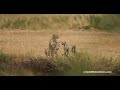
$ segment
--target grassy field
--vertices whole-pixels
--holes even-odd
[[[24,55],[31,54],[29,55],[38,56],[45,56],[44,53],[44,49],[48,47],[48,43],[50,38],[52,34],[59,34],[60,36],[59,42],[60,41],[65,41],[69,44],[71,45],[76,44],[77,48],[78,46],[78,51],[80,51],[80,49],[86,49],[93,54],[97,52],[101,53],[102,51],[103,55],[108,55],[108,56],[112,54],[114,55],[118,55],[120,52],[120,34],[118,33],[108,33],[104,32],[90,31],[82,31],[66,30],[62,31],[60,30],[52,32],[54,31],[51,30],[47,31],[41,30],[43,31],[26,31],[19,30],[15,31],[0,31],[0,49],[1,49],[5,52],[9,54]],[[62,54],[60,53],[64,51],[60,51],[59,54]],[[59,47],[62,49],[62,46]]]
[[[118,14],[48,14],[0,14],[0,76],[56,76],[90,76],[94,76],[99,75],[103,76],[120,75],[120,28],[119,24],[120,22],[120,15]],[[63,52],[63,48],[60,44],[60,49],[58,53],[60,57],[52,58],[47,58],[44,53],[44,50],[48,47],[48,43],[50,38],[52,34],[58,34],[60,37],[58,41],[66,41],[69,45],[70,46],[74,44],[76,44],[77,48],[77,53],[75,54],[71,54],[67,57],[62,56]],[[82,73],[85,71],[94,71],[112,71],[112,73],[110,74],[104,74],[106,73],[101,74],[91,73],[93,74],[87,73]]]
[[[0,14],[0,28],[3,29],[10,29],[8,30],[13,29],[11,30],[15,29],[19,29],[26,30],[26,29],[33,30],[43,30],[41,29],[46,30],[51,29],[55,30],[62,29],[76,29],[81,27],[86,26],[97,28],[102,30],[111,31],[111,30],[114,31],[119,31],[118,28],[120,27],[119,25],[120,21],[119,18],[120,20],[120,15],[118,14]]]
[[[1,69],[2,74],[5,75],[68,75],[66,76],[73,75],[83,75],[87,76],[88,75],[94,75],[92,76],[99,75],[111,75],[109,74],[83,74],[83,71],[88,70],[113,70],[111,71],[118,70],[115,68],[119,68],[120,52],[120,33],[112,33],[96,31],[85,31],[65,30],[58,30],[53,32],[53,30],[43,30],[39,31],[29,30],[9,30],[11,31],[6,30],[2,31],[4,30],[0,31],[0,41],[1,57],[1,61],[7,61],[8,65],[5,63],[0,67],[6,66],[5,70]],[[48,47],[48,42],[52,34],[56,34],[60,35],[60,37],[59,41],[66,41],[69,45],[76,44],[78,53],[74,55],[70,55],[68,58],[62,57],[63,51],[61,45],[60,48],[61,50],[58,52],[60,56],[59,58],[53,59],[46,58],[44,53],[44,49]],[[8,67],[10,64],[12,66]]]

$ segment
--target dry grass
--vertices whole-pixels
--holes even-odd
[[[26,31],[19,30],[15,31],[0,31],[0,49],[1,49],[6,53],[19,56],[37,56],[45,56],[44,53],[44,49],[48,47],[48,42],[51,36],[51,34],[56,33],[60,35],[60,37],[59,41],[65,41],[69,43],[70,45],[75,44],[80,52],[80,49],[86,49],[90,52],[94,54],[98,54],[100,53],[106,56],[110,56],[112,55],[116,56],[119,55],[120,51],[120,37],[119,33],[109,33],[103,32],[89,31],[91,32],[85,31],[76,31],[68,30],[64,31],[64,32],[60,30],[56,31],[49,30],[47,31],[41,30],[43,31]],[[61,54],[62,52],[63,51],[58,52]],[[59,47],[62,48],[62,47],[63,46]]]
[[[40,75],[48,76],[50,72],[54,72],[55,70],[59,71],[63,71],[63,70],[68,68],[71,72],[67,72],[64,74],[60,72],[59,75],[75,75],[75,72],[79,72],[76,74],[81,76],[82,70],[90,70],[88,69],[97,70],[115,70],[117,74],[119,73],[119,69],[120,49],[120,33],[110,33],[94,31],[85,31],[65,30],[55,30],[57,31],[49,30],[32,31],[28,30],[20,30],[14,31],[16,30],[10,31],[6,30],[2,31],[1,29],[0,34],[0,49],[5,53],[10,56],[10,62],[7,63],[9,64],[1,64],[2,66],[6,66],[6,67],[5,71],[0,69],[0,75],[12,76],[16,75],[27,76],[33,76]],[[70,45],[75,44],[76,44],[78,52],[80,52],[80,54],[66,58],[61,57],[57,59],[54,60],[46,58],[45,59],[44,50],[48,45],[48,42],[50,38],[53,33],[61,35],[59,41],[65,41],[69,43]],[[59,53],[60,55],[64,52],[60,49]],[[81,52],[85,51],[89,54],[83,53]],[[74,68],[71,71],[70,68]],[[77,71],[75,69],[79,68]],[[62,49],[62,45],[60,48]],[[11,63],[11,59],[12,57],[12,61]],[[52,73],[52,75],[56,75],[54,74]],[[5,58],[4,54],[3,55]],[[88,65],[93,65],[91,66]]]
[[[95,28],[100,28],[98,29],[109,31],[109,30],[117,27],[118,29],[120,21],[119,18],[120,20],[120,15],[118,14],[0,14],[0,28],[3,29],[20,29],[24,30],[28,29],[33,30],[52,29],[58,29],[56,30],[61,29],[74,29],[79,28],[85,26],[91,26]],[[115,30],[113,30],[111,31],[115,32]]]
[[[82,73],[83,70],[113,70],[115,75],[120,75],[120,60],[120,32],[119,27],[120,19],[119,21],[120,15],[118,14],[65,14],[30,14],[28,15],[24,14],[0,14],[0,75],[11,76],[17,75],[24,76],[28,76],[45,75],[43,76],[52,75],[87,75]],[[69,45],[70,46],[74,44],[76,44],[78,53],[74,55],[69,56],[68,58],[62,57],[59,57],[54,59],[46,58],[44,52],[44,51],[46,47],[47,49],[49,40],[52,34],[56,34],[60,35],[60,37],[59,41],[66,41]],[[63,53],[62,44],[58,53],[61,56],[62,56]],[[84,26],[86,26],[91,29],[83,29]],[[104,31],[106,32],[101,32]],[[97,74],[92,74],[95,75]]]

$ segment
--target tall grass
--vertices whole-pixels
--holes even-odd
[[[110,29],[114,29],[116,27],[120,27],[119,25],[120,21],[120,15],[118,14],[119,15],[115,14],[110,14],[106,15],[100,16],[99,17],[95,15],[91,15],[89,21],[91,26],[96,27],[94,28],[104,29],[108,29],[106,30]]]
[[[58,69],[58,71],[53,73],[53,75],[57,75],[60,76],[58,75],[67,76],[106,76],[115,75],[115,73],[117,73],[116,75],[120,75],[120,69],[119,71],[120,65],[119,67],[119,62],[116,64],[113,62],[120,59],[120,57],[119,57],[115,59],[112,58],[114,57],[108,57],[100,55],[93,56],[89,53],[88,52],[83,50],[83,51],[80,52],[72,55],[73,56],[67,57],[61,57],[57,59]],[[108,74],[102,73],[84,73],[84,71],[112,71],[112,73],[106,73]]]
[[[0,28],[2,29],[6,28],[7,29],[30,29],[34,30],[47,29],[74,29],[84,26],[91,26],[95,28],[98,28],[103,30],[104,29],[112,29],[116,27],[119,27],[120,19],[120,15],[118,14],[0,14]]]
[[[119,63],[120,58],[118,55],[118,57],[114,59],[113,57],[107,57],[99,55],[94,56],[90,55],[87,51],[81,50],[81,52],[79,52],[68,57],[63,57],[65,56],[53,58],[46,58],[36,57],[38,58],[32,57],[28,58],[27,56],[24,61],[22,57],[21,58],[19,62],[16,62],[15,58],[9,58],[9,55],[6,54],[2,52],[1,54],[0,52],[0,76],[34,76],[38,75],[41,76],[47,75],[48,77],[49,75],[56,76],[98,76],[96,75],[103,76],[116,75],[120,75],[120,61]],[[112,73],[111,74],[107,74],[87,73],[82,73],[85,71],[112,71]],[[3,62],[3,60],[8,60],[5,62]],[[114,61],[119,61],[116,63],[114,63]]]
[[[9,54],[5,54],[1,49],[0,51],[0,62],[6,63],[7,62],[10,60],[11,60],[11,56]]]

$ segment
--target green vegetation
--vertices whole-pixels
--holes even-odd
[[[33,30],[48,29],[74,29],[79,28],[84,26],[88,26],[96,28],[103,30],[105,30],[110,31],[114,29],[115,30],[117,30],[113,28],[119,28],[120,26],[119,27],[120,19],[120,15],[118,14],[0,14],[0,28],[3,29],[29,29]]]
[[[116,34],[112,35],[104,33],[106,34],[100,33],[102,34],[94,34],[94,33],[89,36],[87,33],[85,37],[84,38],[85,33],[81,34],[74,34],[83,37],[83,39],[81,38],[83,45],[81,43],[81,46],[88,44],[92,47],[98,48],[101,46],[105,46],[101,49],[102,54],[95,53],[93,56],[92,53],[88,53],[85,49],[79,52],[68,57],[60,56],[62,57],[51,58],[47,58],[39,56],[40,57],[35,57],[34,54],[35,53],[34,48],[37,52],[36,48],[44,48],[40,41],[45,40],[43,35],[44,36],[49,34],[42,35],[41,33],[39,36],[43,36],[38,40],[38,36],[39,32],[34,35],[34,34],[30,32],[27,34],[33,34],[33,36],[37,36],[33,38],[32,35],[30,35],[30,36],[26,34],[23,36],[23,34],[20,34],[21,32],[16,33],[12,32],[15,36],[12,36],[12,34],[5,34],[4,30],[18,30],[16,29],[23,30],[60,30],[75,29],[79,29],[85,27],[87,28],[92,27],[96,29],[99,29],[99,31],[116,32],[120,32],[120,24],[119,26],[120,20],[120,14],[48,14],[0,14],[0,29],[4,31],[1,34],[1,49],[3,46],[4,50],[0,50],[0,76],[38,76],[36,75],[43,76],[47,75],[60,76],[89,76],[104,75],[108,76],[109,75],[120,75],[120,61],[119,48],[114,48],[115,46],[119,47],[119,41],[118,34]],[[92,71],[112,71],[112,74],[98,74],[82,73],[85,71]],[[115,53],[114,55],[110,55],[110,57],[105,56],[101,56],[105,53],[102,50],[107,48],[108,47],[109,47],[106,51],[110,53]],[[13,48],[19,48],[17,47],[21,43],[23,43],[24,47],[23,48],[19,47],[21,49],[21,53],[20,50],[13,49],[8,49],[13,47],[15,45],[16,47]],[[16,55],[12,54],[14,53],[9,53],[10,51],[11,50],[11,51],[16,50]],[[95,41],[98,40],[100,39],[99,44]],[[8,41],[12,41],[13,42],[8,43],[6,42]],[[68,32],[64,35],[67,37],[66,35],[69,34]],[[21,41],[18,41],[20,37],[24,37],[19,40]],[[26,53],[25,52],[30,49],[30,51]],[[94,35],[93,39],[90,37]],[[73,33],[74,32],[69,33],[72,35]],[[99,47],[95,47],[98,45]],[[6,48],[7,46],[7,50],[5,50]],[[40,52],[38,52],[39,54],[40,56]],[[113,36],[117,35],[116,37]],[[35,43],[34,45],[31,44]],[[86,48],[88,47],[89,48],[87,45]],[[88,42],[90,43],[85,43]]]
[[[9,62],[7,61],[11,60],[11,56],[9,54],[5,54],[1,49],[0,52],[0,62]]]
[[[115,73],[116,73],[115,67],[116,69],[114,62],[112,61],[120,59],[120,57],[119,57],[115,59],[114,59],[111,57],[107,57],[99,55],[95,56],[90,55],[87,51],[83,51],[82,49],[82,51],[71,56],[67,58],[63,57],[59,58],[57,63],[58,65],[58,72],[56,72],[56,75],[72,76],[106,76],[113,75]],[[82,73],[85,71],[111,71],[114,73],[110,74],[104,74],[106,73],[102,74],[98,73],[99,74],[95,73]],[[117,66],[119,67],[118,64]],[[54,76],[54,73],[53,74]]]
[[[27,58],[26,57],[27,61],[16,62],[13,58],[9,58],[7,62],[1,62],[3,55],[5,59],[9,57],[5,55],[7,54],[2,53],[0,56],[0,75],[3,76],[15,76],[13,75],[22,76],[28,76],[32,75],[33,76],[40,75],[44,75],[63,76],[97,76],[97,75],[101,76],[106,75],[106,76],[111,75],[119,75],[120,71],[119,72],[120,65],[119,67],[120,62],[117,62],[117,64],[114,63],[115,60],[119,61],[120,57],[115,58],[115,59],[111,57],[107,57],[99,55],[94,56],[90,55],[87,51],[83,51],[82,49],[82,51],[71,56],[67,57],[59,57],[54,59],[50,58],[44,58],[36,57],[38,58],[33,57]],[[85,71],[112,71],[112,74],[106,74],[86,73],[82,73]]]

